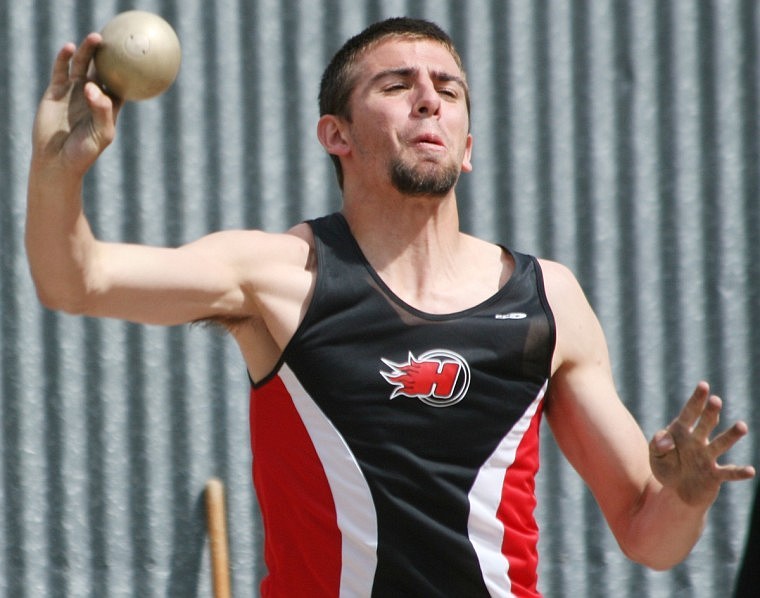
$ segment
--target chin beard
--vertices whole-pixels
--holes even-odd
[[[457,182],[459,172],[455,166],[448,166],[437,169],[426,170],[421,168],[415,168],[405,163],[401,159],[396,159],[391,164],[390,169],[392,185],[400,192],[408,195],[419,196],[443,196],[450,192]]]

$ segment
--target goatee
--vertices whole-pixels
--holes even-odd
[[[434,196],[438,197],[446,195],[456,184],[459,174],[458,169],[452,165],[435,169],[429,169],[416,168],[405,163],[399,159],[394,159],[390,166],[392,184],[400,192],[408,195],[421,196]]]

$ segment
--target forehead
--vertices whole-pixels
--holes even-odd
[[[391,37],[383,40],[365,51],[357,61],[355,71],[358,81],[368,80],[375,74],[380,71],[400,68],[449,74],[463,79],[463,74],[451,52],[442,44],[436,41],[428,39],[410,39]]]

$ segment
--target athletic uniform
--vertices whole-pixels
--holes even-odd
[[[426,314],[404,303],[386,286],[364,258],[342,215],[334,214],[309,222],[314,232],[318,273],[313,296],[306,314],[273,374],[253,387],[251,395],[251,427],[254,479],[264,522],[268,576],[262,584],[262,595],[279,597],[396,596],[425,597],[536,596],[538,530],[534,518],[534,479],[538,468],[539,426],[555,337],[554,322],[545,297],[540,267],[534,258],[513,252],[516,270],[498,293],[471,309],[448,315]]]

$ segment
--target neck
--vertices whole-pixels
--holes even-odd
[[[467,266],[463,262],[462,244],[463,236],[459,230],[459,222],[454,190],[444,197],[403,196],[393,189],[383,196],[369,193],[363,196],[345,193],[343,212],[354,236],[366,258],[375,270],[391,288],[414,304],[426,297],[440,284],[448,284]]]
[[[431,262],[447,253],[447,248],[454,248],[459,240],[459,220],[454,190],[442,197],[414,196],[403,195],[392,189],[387,189],[381,194],[347,192],[344,196],[343,212],[358,243],[374,267],[379,270],[389,263],[401,259],[423,260],[413,265],[431,267]]]
[[[364,188],[361,193],[354,193],[348,188],[344,194],[344,214],[352,233],[369,263],[388,286],[407,303],[429,313],[452,313],[472,306],[489,297],[505,283],[511,272],[512,260],[497,246],[460,232],[456,200],[454,191],[443,197],[427,197],[405,196],[392,189],[385,188],[383,193],[373,193]]]

